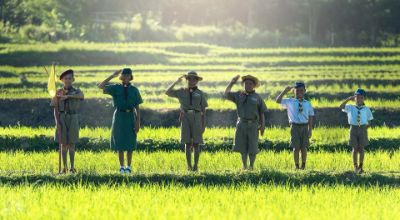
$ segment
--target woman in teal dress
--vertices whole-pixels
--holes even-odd
[[[111,149],[118,151],[120,166],[120,173],[131,173],[131,167],[132,153],[137,145],[137,134],[140,128],[140,110],[139,105],[143,103],[141,96],[138,89],[130,83],[133,80],[132,71],[129,67],[124,69],[116,71],[101,83],[97,86],[103,90],[104,94],[108,94],[112,96],[113,100],[113,105],[115,109],[113,117],[110,143]],[[120,76],[121,84],[108,84],[109,81],[118,76]],[[127,151],[127,166],[124,168],[124,151]]]

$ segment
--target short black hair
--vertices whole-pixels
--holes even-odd
[[[61,80],[67,75],[72,74],[70,75],[74,76],[74,71],[71,69],[69,69],[67,70],[62,73],[61,74],[59,78]]]

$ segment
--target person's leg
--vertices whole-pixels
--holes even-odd
[[[131,173],[131,167],[132,157],[133,151],[129,150],[126,152],[127,162],[127,167],[125,169],[125,173]]]
[[[299,156],[300,150],[299,148],[295,148],[294,147],[293,152],[294,161],[296,169],[299,169]]]
[[[241,155],[242,162],[243,168],[242,166],[243,170],[247,170],[247,162],[248,154],[246,153],[241,153]]]
[[[131,167],[132,158],[133,152],[134,151],[127,151],[126,156],[127,154],[127,166],[130,167]]]
[[[120,167],[124,167],[124,151],[118,151],[118,155],[119,159]]]
[[[194,150],[194,162],[193,171],[198,171],[198,164],[200,153],[200,148],[199,144],[193,144]]]
[[[357,147],[353,147],[352,154],[353,161],[354,167],[354,171],[357,172],[358,172],[358,157],[357,159],[358,155],[358,152]]]
[[[252,170],[254,169],[254,165],[256,158],[256,154],[249,154],[250,164],[249,169]]]
[[[293,157],[295,165],[295,168],[297,169],[301,168],[299,167],[299,163],[300,145],[301,145],[300,138],[300,131],[299,133],[300,128],[298,126],[292,125],[291,124],[291,128],[290,132],[291,136],[290,142],[290,146],[293,150]]]
[[[185,143],[185,151],[187,163],[187,167],[189,171],[190,170],[191,172],[192,168],[193,170],[191,160],[192,148],[192,144],[187,143],[186,145]]]
[[[364,154],[364,147],[360,146],[359,149],[359,172],[361,173],[365,170],[363,170]]]
[[[62,144],[61,146],[62,150],[61,151],[63,166],[63,171],[61,171],[65,173],[67,170],[67,154],[68,148],[69,146],[65,144]]]
[[[302,147],[300,150],[301,152],[301,157],[302,161],[301,168],[302,169],[304,170],[306,165],[307,155],[307,149],[306,147]]]
[[[73,172],[75,171],[74,161],[75,157],[75,144],[71,144],[69,145],[69,149],[70,165],[70,171]]]

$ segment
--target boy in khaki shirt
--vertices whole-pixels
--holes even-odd
[[[56,124],[57,130],[61,130],[61,141],[59,138],[56,130],[55,140],[61,143],[61,151],[62,159],[64,167],[61,172],[66,174],[67,170],[67,152],[69,152],[70,160],[70,172],[75,174],[76,170],[74,166],[75,149],[75,145],[79,140],[79,118],[78,116],[80,105],[84,97],[83,93],[78,89],[74,88],[72,85],[75,80],[73,70],[70,69],[65,71],[60,75],[60,79],[63,83],[63,89],[58,89],[56,95],[51,102],[51,106],[54,107],[54,115],[56,120]],[[59,117],[56,115],[59,114]]]
[[[197,88],[197,83],[203,79],[195,72],[190,70],[186,75],[182,76],[175,82],[169,86],[165,94],[178,99],[180,103],[180,117],[179,117],[181,124],[181,143],[185,144],[185,148],[188,170],[193,171],[198,171],[198,164],[200,152],[199,144],[203,144],[203,134],[205,130],[205,119],[206,109],[208,106],[206,94]],[[175,85],[181,82],[183,78],[186,78],[188,84],[187,88],[174,89]],[[191,158],[191,154],[194,147],[194,165],[192,168]]]
[[[244,87],[244,91],[231,92],[232,87],[238,80],[240,76],[238,75],[233,78],[225,90],[224,97],[236,104],[238,120],[236,125],[235,136],[233,151],[240,153],[242,158],[243,170],[247,170],[248,168],[247,159],[250,159],[249,169],[253,171],[256,155],[259,151],[258,147],[259,133],[263,136],[265,129],[265,120],[264,113],[267,109],[263,99],[255,92],[255,88],[259,87],[260,84],[258,79],[254,76],[248,75],[242,77],[242,84]]]

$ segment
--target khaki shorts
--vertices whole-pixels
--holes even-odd
[[[190,112],[184,112],[182,116],[181,117],[181,143],[184,144],[203,144],[202,122],[201,119],[202,117],[201,112],[194,112],[188,111]]]
[[[310,145],[309,138],[308,128],[308,124],[300,125],[293,124],[292,123],[290,132],[291,136],[290,143],[290,147],[294,149],[308,149]]]
[[[61,144],[74,144],[78,142],[79,140],[79,130],[80,128],[79,123],[78,114],[70,114],[60,113],[61,136]],[[55,140],[55,141],[59,142],[58,134],[56,129]]]
[[[368,130],[367,126],[364,125],[360,126],[361,127],[351,125],[350,127],[349,136],[349,144],[352,148],[359,147],[364,147],[369,145],[368,134]]]
[[[259,123],[257,122],[237,122],[235,133],[235,137],[233,151],[242,153],[243,154],[255,154],[259,153],[258,145],[259,139]]]

